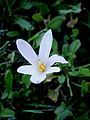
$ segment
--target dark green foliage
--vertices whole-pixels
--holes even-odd
[[[0,0],[0,119],[11,120],[23,120],[21,119],[30,120],[50,120],[48,119],[55,120],[90,120],[90,54],[90,8],[88,7],[89,3],[87,0],[79,2],[78,0],[55,0],[51,1],[47,0],[48,1],[42,0]],[[49,28],[51,29],[54,37],[52,46],[51,55],[58,54],[64,56],[69,63],[64,65],[65,64],[56,63],[61,69],[60,73],[55,74],[51,74],[47,76],[46,80],[40,84],[36,85],[30,82],[30,76],[24,75],[17,73],[17,68],[22,65],[28,64],[22,57],[19,53],[16,46],[16,39],[21,38],[25,40],[30,43],[37,53],[39,48],[41,39],[44,34]]]

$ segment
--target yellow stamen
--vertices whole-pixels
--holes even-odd
[[[41,72],[44,72],[46,69],[46,65],[42,63],[41,62],[38,66],[38,70]]]

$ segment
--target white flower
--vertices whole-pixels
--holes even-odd
[[[55,62],[59,62],[63,64],[69,63],[61,56],[57,56],[59,55],[55,54],[50,57],[49,56],[52,44],[53,39],[52,35],[52,31],[50,30],[48,30],[44,35],[41,41],[39,52],[39,55],[37,55],[33,49],[30,44],[25,41],[21,39],[18,39],[16,42],[17,47],[22,56],[32,65],[26,65],[22,66],[17,69],[17,72],[24,74],[26,74],[31,75],[31,79],[30,77],[31,82],[36,83],[34,84],[38,84],[40,83],[44,80],[45,80],[47,74],[57,72],[61,71],[60,70],[60,68],[58,67],[51,67]]]

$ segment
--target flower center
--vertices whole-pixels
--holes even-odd
[[[46,69],[46,65],[42,63],[39,63],[38,65],[38,69],[40,72],[44,72]]]

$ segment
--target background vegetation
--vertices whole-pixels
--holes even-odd
[[[48,119],[55,120],[90,120],[90,53],[90,9],[88,5],[90,1],[86,0],[51,0],[53,1],[47,0],[48,1],[42,0],[0,0],[0,120],[19,120],[23,119],[30,120],[50,120]],[[26,60],[20,55],[16,47],[16,39],[20,38],[24,39],[30,43],[38,53],[38,48],[40,44],[40,41],[43,35],[50,27],[53,33],[54,39],[51,54],[57,53],[65,57],[65,58],[69,63],[68,65],[64,65],[58,64],[62,70],[59,74],[50,74],[44,82],[40,84],[36,85],[31,83],[28,76],[17,73],[17,68],[21,65],[28,64]]]

